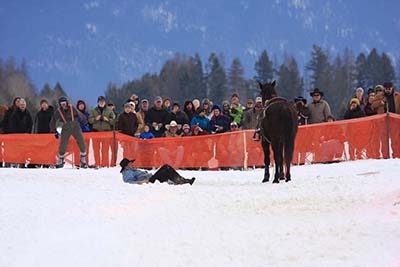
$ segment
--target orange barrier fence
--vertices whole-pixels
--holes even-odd
[[[215,169],[221,167],[242,167],[263,166],[263,155],[261,143],[252,141],[253,130],[246,130],[215,135],[175,138],[159,138],[148,140],[142,140],[118,133],[114,137],[113,132],[84,133],[84,138],[87,145],[87,158],[89,165],[106,167],[115,166],[114,161],[118,162],[124,157],[136,159],[135,166],[145,168],[159,167],[166,162],[176,168],[208,168]],[[400,115],[394,114],[384,114],[357,119],[303,126],[299,127],[295,148],[293,163],[298,164],[366,159],[374,159],[400,157]],[[59,140],[55,139],[53,134],[1,134],[0,139],[0,162],[43,164],[54,164],[58,150]],[[79,164],[79,151],[76,143],[71,136],[65,161],[75,164]]]

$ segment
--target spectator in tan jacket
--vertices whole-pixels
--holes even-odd
[[[308,121],[309,124],[319,123],[328,121],[328,117],[332,115],[331,112],[329,104],[324,100],[321,99],[324,95],[322,91],[321,91],[317,88],[315,88],[310,94],[311,98],[312,96],[312,101],[308,106],[310,113],[310,115]]]
[[[384,93],[387,103],[387,107],[389,112],[400,114],[400,93],[394,90],[394,87],[392,82],[385,82],[383,86],[384,88]]]
[[[149,108],[149,102],[147,99],[143,99],[140,103],[140,107],[138,112],[136,112],[137,117],[138,121],[138,127],[136,132],[135,135],[138,136],[144,132],[145,121],[145,117]]]
[[[382,85],[377,85],[375,88],[375,96],[373,100],[371,105],[373,109],[374,110],[378,113],[376,114],[382,114],[386,112],[387,110],[386,100],[383,91],[384,89]]]

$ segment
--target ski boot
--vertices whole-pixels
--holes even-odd
[[[58,155],[57,162],[56,160],[55,168],[63,168],[65,163],[64,160],[64,155]]]
[[[80,156],[80,168],[87,168],[88,166],[86,160],[86,153],[81,153]]]

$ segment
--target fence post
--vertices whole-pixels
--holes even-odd
[[[248,157],[247,146],[246,131],[243,131],[243,142],[244,158],[244,170],[247,170],[248,168]]]
[[[386,121],[386,138],[387,152],[386,159],[389,159],[390,157],[390,126],[389,113],[387,110],[385,119]]]
[[[115,123],[114,122],[113,129],[113,152],[114,166],[116,166],[117,158],[117,150],[116,135]]]

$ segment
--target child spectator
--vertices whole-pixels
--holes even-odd
[[[191,136],[192,134],[191,129],[189,125],[190,124],[184,124],[182,128],[182,136]]]
[[[142,139],[150,139],[155,138],[154,134],[150,132],[150,126],[147,124],[145,124],[144,128],[144,132],[140,134],[139,138]]]

